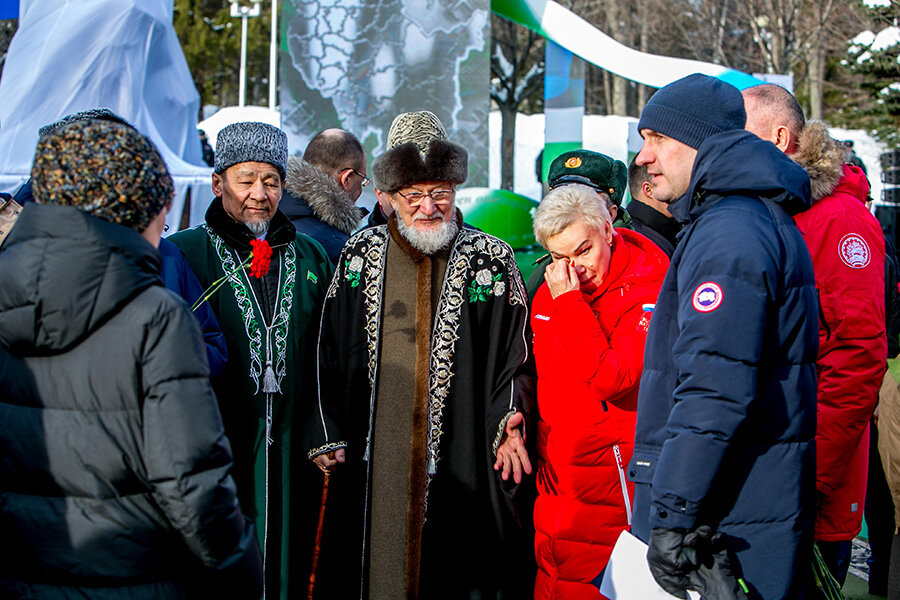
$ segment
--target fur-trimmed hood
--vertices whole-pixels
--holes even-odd
[[[288,192],[306,202],[316,217],[325,223],[349,235],[353,233],[364,213],[346,191],[342,189],[335,179],[319,168],[297,157],[290,157],[288,164],[285,187]]]
[[[799,137],[797,152],[790,157],[806,170],[810,178],[811,186],[811,198],[814,203],[832,193],[843,175],[843,168],[845,151],[841,145],[829,135],[826,124],[821,121],[815,120],[807,122]]]

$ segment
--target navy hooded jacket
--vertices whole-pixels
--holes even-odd
[[[173,243],[162,237],[158,248],[162,258],[161,272],[165,287],[181,296],[190,307],[202,296],[205,291],[190,267],[181,250]],[[224,335],[209,304],[205,301],[194,312],[201,326],[206,347],[211,379],[216,381],[224,372],[227,361],[227,348]]]
[[[810,254],[791,216],[810,207],[810,183],[806,172],[772,145],[741,129],[708,137],[698,150],[688,192],[671,206],[671,213],[685,225],[655,308],[648,334],[639,397],[634,454],[628,470],[636,485],[632,532],[646,542],[652,528],[691,530],[705,523],[726,534],[754,598],[790,599],[807,597],[807,574],[811,561],[815,483],[814,440],[816,421],[817,300]]]

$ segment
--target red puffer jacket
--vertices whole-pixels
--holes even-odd
[[[599,288],[589,296],[574,290],[553,299],[546,284],[542,285],[533,301],[532,322],[538,379],[538,405],[540,416],[537,426],[538,492],[534,513],[536,558],[539,567],[535,588],[535,599],[601,598],[598,591],[590,582],[603,570],[619,533],[628,527],[626,503],[629,511],[633,485],[625,480],[624,468],[632,456],[637,399],[647,327],[669,262],[665,254],[647,238],[629,230],[617,229],[608,274]],[[622,458],[617,460],[616,447]]]
[[[843,165],[843,174],[831,194],[817,200],[809,210],[794,217],[812,256],[821,309],[819,334],[816,454],[818,506],[815,538],[826,541],[849,541],[860,532],[865,498],[868,454],[868,425],[874,409],[885,369],[887,351],[884,314],[884,273],[885,257],[884,238],[879,224],[864,206],[869,185],[862,171],[854,166]]]

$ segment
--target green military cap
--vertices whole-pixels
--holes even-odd
[[[627,186],[627,167],[623,162],[600,153],[582,149],[563,153],[554,159],[550,166],[548,176],[550,189],[573,183],[577,183],[587,185],[599,191],[607,193],[612,201],[617,206],[621,206],[624,193]]]

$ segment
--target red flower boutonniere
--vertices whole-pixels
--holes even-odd
[[[254,239],[251,242],[252,251],[250,257],[251,261],[250,268],[250,275],[257,278],[261,278],[267,274],[271,263],[271,259],[273,252],[271,247],[267,241]]]
[[[256,278],[263,278],[268,272],[270,267],[273,251],[268,241],[267,240],[251,240],[251,254],[238,267],[223,276],[212,283],[198,300],[194,304],[190,310],[196,311],[198,307],[208,300],[229,278],[239,271],[249,267],[249,274]]]

